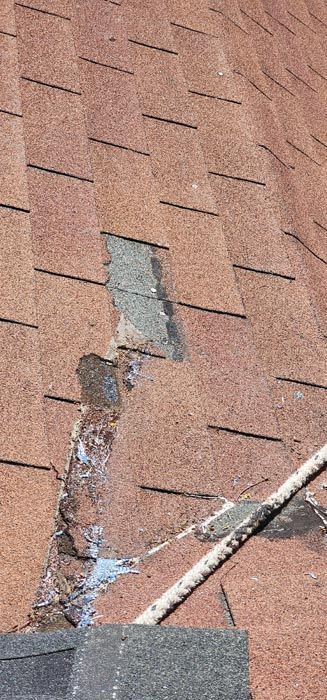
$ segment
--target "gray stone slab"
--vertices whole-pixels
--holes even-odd
[[[236,630],[224,630],[154,627],[131,625],[126,626],[110,625],[86,633],[85,642],[76,653],[74,669],[68,696],[77,700],[171,700],[175,698],[179,700],[249,700],[248,671],[247,636],[245,632]]]

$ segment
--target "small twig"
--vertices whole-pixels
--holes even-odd
[[[236,499],[237,502],[243,494],[249,490],[265,482],[269,482],[269,478],[262,478],[260,481],[256,482],[253,484],[251,484],[240,492]]]

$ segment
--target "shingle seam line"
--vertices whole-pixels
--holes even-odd
[[[150,246],[161,249],[165,250],[169,250],[169,246],[167,245],[157,243],[146,240],[134,238],[121,234],[114,233],[110,231],[101,230],[100,233],[102,235],[112,236],[118,238],[138,244],[137,243],[144,245]]]
[[[318,17],[310,11],[308,10],[309,15],[313,17],[313,18],[319,22],[326,28],[327,28],[327,25]]]
[[[285,70],[296,79],[307,87],[311,90],[316,93],[318,93],[318,91],[310,85],[304,80],[299,76],[289,69],[289,68],[285,66]]]
[[[55,84],[49,83],[39,80],[30,78],[26,76],[23,75],[19,77],[26,82],[30,82],[30,83],[39,85],[66,92],[70,94],[79,95],[80,97],[81,93],[82,92],[68,88]]]
[[[150,156],[150,152],[143,151],[129,147],[104,140],[105,139],[97,139],[99,138],[88,136],[89,140],[93,142],[98,143],[120,149],[146,156]]]
[[[312,134],[310,134],[313,139],[318,143],[324,147],[327,148],[327,144],[322,141],[318,138]]]
[[[208,37],[217,39],[220,38],[216,35],[209,33],[205,32],[201,30],[186,26],[179,23],[174,22],[170,22],[171,25],[178,28],[184,29],[184,30],[203,35],[204,36],[208,36]]]
[[[248,36],[249,36],[249,32],[248,32],[237,23],[233,20],[227,15],[220,10],[219,10],[215,8],[209,7],[208,10],[220,14],[227,20],[241,31],[247,35]]]
[[[27,167],[43,172],[47,172],[53,174],[70,178],[75,179],[81,181],[88,182],[94,184],[94,180],[90,178],[88,178],[71,173],[56,170],[52,168],[47,167],[38,165],[33,163],[27,163]]]
[[[291,232],[286,231],[282,229],[281,229],[284,234],[289,236],[296,240],[297,241],[311,254],[320,261],[324,263],[325,264],[327,264],[327,261],[314,252],[313,250],[302,241],[300,237],[295,234]]]
[[[321,78],[326,81],[327,81],[327,77],[326,77],[319,72],[309,64],[308,65],[309,69],[311,70]]]
[[[18,6],[37,12],[41,14],[44,14],[60,18],[66,20],[70,21],[72,19],[69,17],[65,16],[49,11],[33,7],[19,2],[15,2],[15,5]]]
[[[83,56],[78,56],[79,59],[89,63],[103,67],[109,68],[109,69],[113,70],[130,75],[134,75],[134,72],[127,69],[119,68],[119,67],[97,61],[87,58]]]
[[[293,276],[287,275],[280,273],[272,271],[259,269],[237,264],[233,264],[233,268],[244,270],[251,272],[267,275],[291,281],[295,281],[296,278]]]
[[[305,152],[298,147],[290,141],[287,139],[286,138],[286,143],[307,158],[312,162],[318,166],[320,167],[321,165],[322,164],[315,160]]]
[[[285,168],[294,170],[295,169],[293,165],[289,164],[286,163],[279,158],[270,148],[263,144],[257,144],[258,147],[263,149],[269,153],[281,164],[285,167]]]
[[[13,205],[11,204],[0,203],[0,208],[10,209],[11,210],[26,213],[30,213],[30,209]]]
[[[261,181],[259,181],[252,179],[246,178],[239,176],[228,175],[228,174],[212,171],[209,170],[208,172],[210,175],[222,177],[222,178],[234,180],[266,187],[266,183]]]
[[[3,30],[0,30],[0,34],[2,34],[6,36],[11,36],[9,37],[17,38],[17,34],[12,34],[14,33],[7,32]]]
[[[145,118],[162,122],[187,128],[194,129],[195,131],[198,127],[195,125],[193,125],[175,120],[152,115],[146,113],[142,113],[142,116]]]
[[[286,87],[281,83],[267,73],[265,70],[261,69],[263,74],[270,80],[291,95],[291,96],[296,97],[295,93],[294,93]]]
[[[212,424],[208,424],[208,428],[211,429],[228,433],[238,435],[255,439],[259,439],[269,441],[282,443],[282,439],[277,437],[260,434],[229,428],[225,426],[216,425]]]
[[[167,201],[168,200],[159,200],[159,203],[165,205],[184,210],[188,211],[192,211],[194,212],[212,216],[220,218],[218,213],[207,210],[199,209],[176,203]]]
[[[37,330],[39,327],[38,325],[26,322],[23,322],[15,319],[11,319],[6,317],[0,317],[0,322],[3,323],[8,323],[28,328]]]
[[[296,36],[296,33],[286,25],[278,19],[268,12],[269,11],[264,10],[265,13],[272,19],[282,27],[288,31],[295,36]]]
[[[56,401],[69,404],[75,405],[79,405],[82,403],[78,400],[72,399],[64,397],[55,396],[55,395],[44,394],[44,398],[48,400]]]
[[[20,113],[18,113],[8,110],[2,108],[1,110],[0,108],[0,113],[7,114],[7,115],[17,117],[22,118],[22,114]]]
[[[188,308],[202,312],[235,317],[244,320],[246,319],[246,315],[235,312],[232,312],[204,307],[164,297],[153,296],[141,293],[133,290],[115,286],[110,287],[110,282],[106,284],[111,288],[124,293],[148,299],[155,301],[167,302],[171,304]]]
[[[42,471],[48,471],[52,470],[50,466],[41,465],[37,465],[30,463],[15,460],[0,458],[0,469],[2,464],[5,465],[22,467],[26,468],[30,468]]]
[[[36,272],[66,279],[78,281],[84,283],[92,284],[103,287],[107,284],[96,280],[92,280],[88,278],[84,278],[72,275],[69,275],[62,273],[52,271],[37,267],[34,267],[34,271]]]
[[[222,97],[201,92],[194,90],[189,89],[188,92],[195,95],[204,97],[214,99],[221,101],[238,105],[242,105],[242,102],[237,100]]]
[[[149,44],[130,38],[128,38],[128,41],[136,45],[150,49],[159,51],[178,56],[178,52],[174,51],[174,50],[161,47],[155,45]]]
[[[317,32],[311,27],[305,23],[298,17],[294,14],[288,10],[286,10],[287,13],[308,29],[312,31],[312,32],[316,34]]]
[[[253,17],[247,13],[241,8],[240,7],[240,12],[246,16],[247,17],[264,31],[270,35],[270,36],[274,36],[274,34],[263,25],[259,22]]]
[[[314,388],[322,389],[323,390],[327,390],[327,385],[318,384],[313,382],[309,382],[304,380],[298,379],[293,379],[281,376],[276,376],[275,379],[280,381],[284,381],[284,382],[297,384]]]
[[[233,72],[238,75],[239,75],[255,88],[257,91],[270,101],[272,102],[272,98],[269,96],[254,83],[251,79],[246,76],[240,71],[237,69],[233,69]]]

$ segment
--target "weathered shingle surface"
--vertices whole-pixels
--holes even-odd
[[[209,549],[212,532],[209,519],[228,502],[263,499],[326,440],[327,355],[326,192],[327,146],[327,7],[323,0],[167,0],[163,3],[150,0],[2,0],[0,7],[0,217],[2,293],[0,303],[1,364],[1,438],[0,442],[1,526],[3,549],[1,630],[128,622]],[[249,635],[251,687],[254,700],[322,698],[324,682],[323,643],[324,523],[317,516],[314,528],[272,540],[256,537],[166,620],[163,625],[247,628]],[[323,474],[310,486],[322,506],[327,489]]]

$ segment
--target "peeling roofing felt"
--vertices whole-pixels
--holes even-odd
[[[109,642],[111,623],[128,625],[248,513],[326,442],[327,380],[327,183],[327,6],[323,0],[167,0],[2,0],[0,10],[0,270],[1,418],[0,454],[1,524],[1,633],[20,632],[46,649],[50,632],[75,634],[74,627],[89,627]],[[170,678],[170,697],[192,697],[175,682],[173,659],[183,668],[183,645],[189,645],[197,697],[263,700],[321,699],[325,687],[326,545],[327,476],[323,471],[277,516],[153,630],[135,631],[135,655],[129,645],[119,690],[112,687],[112,697],[153,697],[154,669]],[[55,692],[65,698],[74,655],[64,647],[62,685]],[[224,695],[213,682],[216,638],[226,651],[220,659]],[[28,686],[26,662],[10,664],[18,684],[25,678],[27,696],[45,689]],[[99,642],[92,642],[81,666],[86,674]],[[141,674],[142,648],[152,670],[147,680]],[[158,653],[153,666],[151,634],[158,635]],[[1,649],[12,643],[12,635],[1,639]],[[59,674],[49,664],[50,681]],[[80,697],[96,696],[90,687]]]

